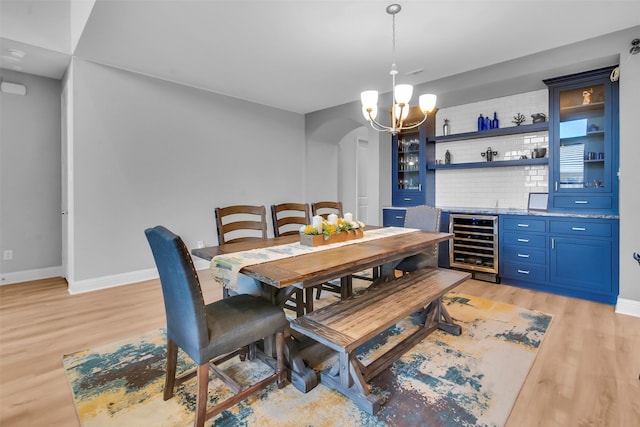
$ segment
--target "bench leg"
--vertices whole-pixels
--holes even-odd
[[[381,406],[381,402],[378,396],[371,394],[361,369],[362,366],[355,356],[349,353],[340,353],[338,362],[333,367],[326,370],[321,373],[321,381],[324,385],[341,393],[348,397],[361,409],[370,414],[375,414]]]
[[[435,319],[434,319],[437,323],[439,329],[456,336],[461,336],[461,326],[455,323],[442,303],[442,299],[439,298],[431,304],[434,306],[435,312]]]

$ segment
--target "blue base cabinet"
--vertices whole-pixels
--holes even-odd
[[[618,254],[619,226],[617,219],[571,217],[503,215],[500,218],[500,275],[503,283],[516,285],[533,289],[610,304],[616,304],[619,287]]]

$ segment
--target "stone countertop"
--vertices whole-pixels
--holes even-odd
[[[609,214],[587,213],[553,212],[522,209],[497,208],[477,207],[460,207],[436,206],[445,212],[467,214],[507,215],[521,215],[544,216],[580,218],[614,219],[619,219],[619,215]],[[382,209],[406,209],[406,207],[397,207],[390,206],[386,207]]]

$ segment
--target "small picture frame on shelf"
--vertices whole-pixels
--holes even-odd
[[[548,205],[548,193],[529,193],[528,206],[528,210],[533,211],[547,211]]]

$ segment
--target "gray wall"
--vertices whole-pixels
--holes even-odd
[[[4,81],[26,85],[27,96],[0,93],[0,250],[13,250],[13,261],[0,261],[2,278],[8,273],[57,268],[61,266],[61,223],[60,214],[61,174],[60,144],[61,138],[60,109],[61,81],[0,69],[0,77]]]
[[[304,164],[299,160],[305,158],[304,117],[300,115],[167,82],[81,60],[74,59],[74,109],[73,150],[74,159],[73,186],[74,265],[74,279],[80,282],[96,278],[153,268],[153,261],[142,230],[161,223],[182,236],[188,247],[195,247],[198,240],[203,240],[209,245],[217,244],[213,212],[215,207],[236,204],[257,204],[268,205],[289,200],[304,201]]]

